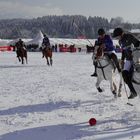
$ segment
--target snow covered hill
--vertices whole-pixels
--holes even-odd
[[[122,87],[122,97],[120,98],[114,99],[109,87],[109,82],[103,81],[101,86],[105,89],[103,93],[98,93],[95,87],[96,78],[90,77],[94,70],[92,63],[91,54],[79,53],[53,53],[53,66],[49,68],[46,64],[46,60],[41,58],[42,54],[38,52],[34,53],[28,53],[28,64],[22,65],[17,61],[16,56],[14,52],[1,52],[0,55],[0,140],[140,140],[140,101],[139,96],[131,101],[135,106],[130,106],[126,104],[128,102],[124,87]],[[91,117],[96,118],[97,122],[96,126],[89,126],[88,122]],[[127,87],[127,91],[129,95],[129,91]]]

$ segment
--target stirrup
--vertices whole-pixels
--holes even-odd
[[[95,73],[90,76],[92,77],[97,77],[97,73]]]

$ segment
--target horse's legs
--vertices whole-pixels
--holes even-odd
[[[110,88],[115,98],[117,95],[117,87],[112,78],[111,77],[110,84]]]
[[[101,79],[98,77],[97,76],[96,87],[98,91],[98,92],[102,92],[103,91],[100,87]]]
[[[51,65],[49,63],[48,57],[46,57],[47,63],[47,65]]]
[[[24,58],[22,56],[21,60],[22,58],[22,64],[24,64]]]
[[[28,64],[28,61],[26,56],[25,60],[26,58],[26,64]]]
[[[20,57],[19,56],[18,59],[20,63],[21,61]]]
[[[118,97],[121,97],[122,83],[122,79],[123,81],[122,77],[122,73],[120,73],[120,80],[118,90]]]
[[[50,59],[50,63],[52,67],[52,65],[53,61],[51,57]]]
[[[115,97],[117,96],[117,87],[115,83],[113,81],[113,86],[114,88],[112,92]]]

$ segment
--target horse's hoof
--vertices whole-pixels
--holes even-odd
[[[117,98],[117,94],[115,95],[114,93],[114,98]]]
[[[116,99],[117,95],[116,91],[112,91],[113,94]]]
[[[121,94],[119,92],[118,97],[121,97]]]
[[[103,90],[99,87],[97,88],[98,92],[103,92]]]

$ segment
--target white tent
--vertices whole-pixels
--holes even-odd
[[[9,43],[11,40],[4,39],[0,39],[0,46],[5,46],[9,45]]]
[[[8,42],[8,45],[15,45],[17,41],[18,43],[19,39],[19,38],[12,40]],[[25,43],[25,44],[31,40],[32,39],[22,39]]]
[[[31,44],[39,45],[39,48],[41,46],[43,39],[43,34],[40,30],[39,32],[35,38],[27,42],[26,41],[26,45],[33,45]]]

